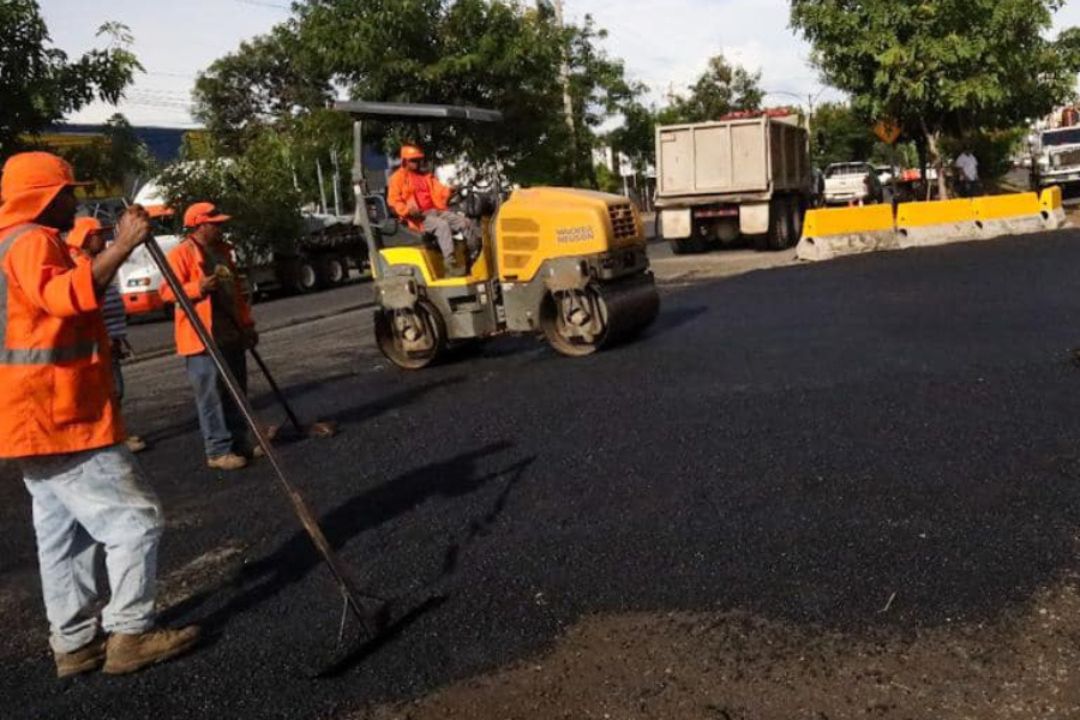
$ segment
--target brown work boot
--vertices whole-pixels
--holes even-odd
[[[58,679],[94,671],[100,668],[106,659],[106,646],[108,638],[102,635],[75,651],[68,653],[55,653],[55,660]]]
[[[147,448],[147,444],[140,436],[131,435],[126,438],[125,443],[130,452],[135,453],[139,453]]]
[[[177,630],[156,630],[138,634],[114,634],[108,639],[106,660],[102,672],[115,675],[133,673],[150,665],[164,662],[192,649],[199,640],[200,630],[198,626],[190,626]]]
[[[211,469],[227,471],[233,471],[245,468],[248,464],[248,459],[244,456],[233,453],[207,458],[207,466]]]

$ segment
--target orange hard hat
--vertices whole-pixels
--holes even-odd
[[[216,207],[213,203],[206,202],[194,203],[186,209],[184,216],[184,226],[188,228],[194,228],[206,223],[217,224],[224,223],[231,220],[231,216],[219,213]]]
[[[103,230],[103,226],[97,219],[89,217],[81,217],[76,219],[73,229],[67,234],[66,243],[70,246],[75,248],[82,249],[85,245],[87,240],[92,233]]]
[[[12,222],[28,222],[37,218],[64,188],[94,184],[85,182],[77,182],[74,177],[74,171],[69,163],[56,155],[45,152],[28,152],[12,155],[5,163],[0,181],[0,213],[5,219],[4,226]]]
[[[412,145],[404,145],[401,149],[401,160],[406,161],[416,159],[422,159],[425,157],[423,151],[420,147]]]

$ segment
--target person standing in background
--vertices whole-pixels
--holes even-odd
[[[258,334],[233,255],[233,248],[223,238],[223,225],[232,218],[219,212],[211,202],[191,204],[184,214],[184,226],[190,234],[167,256],[170,264],[199,317],[212,336],[243,391],[247,392],[246,351],[258,344]],[[178,311],[175,315],[175,339],[178,354],[184,357],[193,391],[209,469],[224,471],[240,470],[261,454],[261,448],[253,445],[243,414],[226,387],[214,362],[185,313]],[[165,302],[176,302],[176,295],[166,282],[159,290]]]
[[[122,367],[122,360],[130,356],[130,347],[126,341],[127,332],[126,313],[115,279],[105,289],[102,304],[102,312],[106,330],[111,343],[114,386],[118,401],[122,403],[125,392],[125,385]],[[67,237],[66,242],[72,249],[73,258],[77,261],[90,261],[105,249],[107,239],[112,233],[112,228],[104,228],[97,219],[84,217],[76,219],[74,227]],[[146,442],[138,436],[129,434],[124,442],[134,454],[146,450]]]
[[[974,197],[979,191],[979,161],[966,147],[956,159],[954,165],[959,171],[959,184],[958,191],[960,196],[966,198]]]

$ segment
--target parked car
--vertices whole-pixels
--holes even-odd
[[[843,205],[855,203],[873,204],[882,202],[883,196],[882,185],[876,169],[868,162],[848,162],[829,165],[825,171],[825,184],[824,197],[826,205]]]

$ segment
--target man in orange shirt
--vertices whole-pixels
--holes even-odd
[[[246,350],[259,342],[254,322],[234,260],[232,247],[222,239],[222,225],[230,220],[229,216],[219,213],[213,203],[194,203],[185,211],[184,224],[191,234],[169,254],[169,262],[202,321],[215,339],[230,368],[246,393],[247,387]],[[179,311],[174,315],[177,352],[184,357],[193,390],[209,468],[230,471],[244,468],[258,452],[252,445],[246,422],[239,408],[225,386],[213,361],[185,314]],[[166,283],[160,291],[165,302],[176,302],[176,296]]]
[[[472,220],[458,213],[449,211],[450,188],[440,183],[433,173],[424,171],[422,165],[424,158],[423,150],[415,146],[407,145],[401,149],[401,166],[391,177],[388,189],[388,203],[395,213],[415,231],[431,233],[435,236],[450,275],[454,277],[466,276],[468,268],[460,265],[455,258],[453,235],[459,232],[465,236],[471,259],[480,252],[480,234]]]
[[[0,182],[0,403],[0,457],[17,460],[32,500],[43,592],[58,676],[62,677],[99,669],[115,674],[127,673],[175,656],[195,646],[199,629],[153,630],[158,546],[164,522],[159,502],[127,447],[113,390],[109,344],[99,308],[102,293],[128,255],[148,237],[149,225],[145,213],[134,208],[117,225],[117,240],[89,262],[75,263],[59,235],[73,226],[76,208],[72,167],[63,160],[47,153],[25,153],[12,156],[5,164]],[[105,561],[112,596],[100,615],[96,556],[102,545],[106,548]]]

